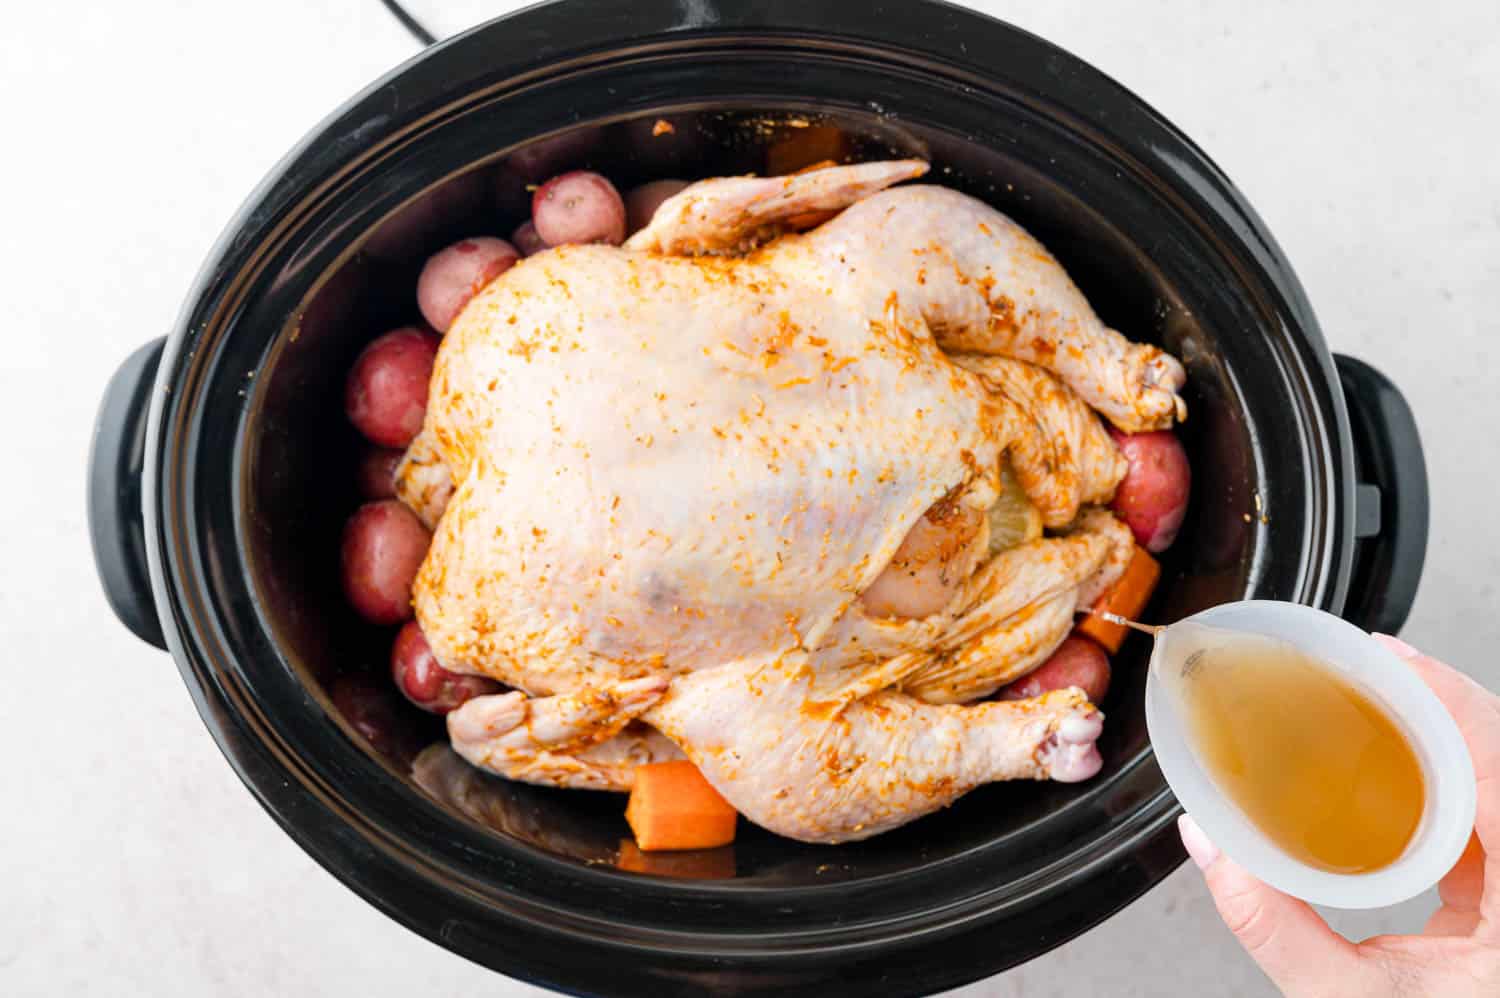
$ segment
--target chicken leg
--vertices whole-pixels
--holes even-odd
[[[646,712],[646,719],[683,747],[708,780],[744,815],[773,832],[803,841],[834,843],[869,837],[947,805],[979,784],[1010,779],[1050,779],[1071,783],[1093,777],[1102,764],[1094,743],[1102,729],[1102,716],[1077,689],[1057,691],[1029,701],[984,703],[968,706],[930,706],[898,692],[883,691],[826,714],[813,710],[815,670],[804,654],[792,654],[767,662],[742,662],[677,678],[669,696]]]
[[[1185,405],[1176,393],[1186,381],[1180,362],[1152,345],[1134,344],[1102,323],[1057,260],[1017,223],[984,203],[945,187],[916,185],[881,192],[884,187],[926,173],[926,163],[908,160],[832,167],[788,177],[711,179],[692,185],[662,204],[651,224],[628,240],[625,248],[679,254],[741,251],[757,244],[773,222],[811,211],[846,208],[840,216],[809,234],[804,242],[833,270],[836,286],[881,297],[862,303],[867,314],[877,314],[889,303],[922,315],[945,350],[1000,355],[1031,362],[1054,372],[1089,404],[1126,432],[1160,429],[1185,416]]]
[[[947,188],[917,184],[865,198],[807,236],[805,240],[835,274],[836,283],[866,297],[864,309],[892,308],[921,315],[945,351],[1001,355],[1033,363],[1052,371],[1090,405],[1126,433],[1160,429],[1185,416],[1185,405],[1176,393],[1186,381],[1180,362],[1152,345],[1135,344],[1102,323],[1057,260],[1021,226],[984,203]]]

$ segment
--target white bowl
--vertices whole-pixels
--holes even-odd
[[[1374,872],[1344,875],[1312,867],[1288,855],[1263,834],[1217,786],[1198,761],[1177,695],[1162,677],[1164,650],[1171,634],[1160,635],[1152,655],[1145,699],[1148,730],[1161,771],[1180,802],[1219,848],[1263,882],[1310,902],[1341,908],[1375,908],[1399,903],[1433,886],[1459,859],[1472,833],[1476,806],[1475,776],[1468,750],[1452,717],[1412,668],[1364,631],[1334,615],[1302,605],[1272,601],[1244,601],[1211,608],[1183,621],[1280,638],[1328,665],[1385,707],[1408,737],[1423,769],[1426,794],[1424,813],[1410,844],[1396,861]]]

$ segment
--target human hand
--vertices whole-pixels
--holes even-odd
[[[1419,935],[1381,935],[1354,944],[1333,931],[1309,905],[1262,883],[1217,849],[1187,814],[1178,821],[1184,846],[1203,874],[1222,919],[1256,963],[1289,998],[1428,996],[1500,996],[1500,699],[1464,675],[1391,637],[1377,634],[1377,639],[1414,668],[1452,714],[1470,751],[1476,775],[1478,798],[1474,833],[1459,861],[1438,885],[1442,905]]]

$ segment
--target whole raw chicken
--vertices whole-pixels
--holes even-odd
[[[790,177],[709,179],[673,196],[624,247],[567,246],[540,253],[504,273],[468,304],[440,347],[425,424],[398,476],[401,495],[436,531],[413,592],[417,616],[441,665],[495,678],[516,691],[474,699],[448,716],[452,747],[472,763],[513,779],[571,787],[629,789],[636,765],[686,755],[742,814],[779,834],[823,843],[865,838],[940,808],[981,783],[1019,778],[1086,779],[1098,770],[1101,715],[1077,688],[1018,702],[972,702],[1039,665],[1069,632],[1075,612],[1115,580],[1130,552],[1130,531],[1103,510],[1126,468],[1096,411],[1128,433],[1167,426],[1180,414],[1183,370],[1172,357],[1105,328],[1055,259],[1017,225],[980,201],[940,186],[887,187],[927,171],[919,160],[827,168]],[[987,512],[1002,494],[1006,460],[1050,534],[992,554]],[[787,230],[788,218],[844,209],[804,235]]]

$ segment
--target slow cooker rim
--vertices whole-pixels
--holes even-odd
[[[163,608],[170,609],[171,626],[166,629],[174,658],[178,661],[199,708],[225,752],[252,790],[303,846],[332,868],[330,863],[309,847],[299,830],[287,822],[259,782],[272,774],[255,772],[255,767],[236,755],[261,742],[244,726],[245,714],[227,709],[235,697],[221,685],[219,671],[210,668],[202,648],[195,648],[196,639],[179,593],[180,575],[166,572],[167,551],[170,547],[158,503],[160,496],[173,490],[164,487],[171,473],[161,460],[164,452],[165,412],[188,392],[178,391],[169,396],[157,391],[150,419],[146,509],[148,520],[148,541],[153,587]],[[250,271],[249,261],[226,271],[225,264],[246,248],[239,241],[254,214],[271,192],[280,188],[297,165],[300,153],[335,125],[348,111],[337,114],[313,133],[305,145],[285,159],[254,194],[213,253],[191,297],[181,324],[170,340],[157,382],[161,386],[177,383],[190,346],[189,339],[212,325],[202,306],[226,301],[231,295],[233,280]],[[1335,439],[1347,439],[1348,430],[1336,381],[1325,351],[1318,354],[1323,342],[1294,278],[1270,238],[1243,200],[1200,154],[1196,154],[1209,169],[1206,175],[1210,186],[1223,185],[1213,195],[1239,209],[1242,239],[1246,232],[1259,237],[1259,248],[1277,267],[1265,272],[1266,285],[1284,297],[1277,312],[1290,312],[1298,325],[1290,331],[1315,361],[1329,390]],[[1332,569],[1333,590],[1323,592],[1320,602],[1337,605],[1343,601],[1340,587],[1346,583],[1347,564]],[[408,63],[346,105],[352,108],[412,65]],[[1121,87],[1111,84],[1125,103],[1154,116],[1149,109]],[[480,36],[484,27],[442,46],[438,52]],[[1156,123],[1195,153],[1189,142],[1158,117]],[[226,729],[236,731],[247,744],[231,748]],[[1054,55],[1075,64],[1074,68],[1096,73],[1049,45]],[[1333,537],[1331,543],[1344,549],[1346,559],[1348,544]],[[636,14],[651,4],[630,5]],[[1025,33],[1006,28],[1018,37]],[[916,6],[942,7],[931,3]],[[802,3],[803,7],[823,5]],[[1025,35],[1030,42],[1041,41]]]

